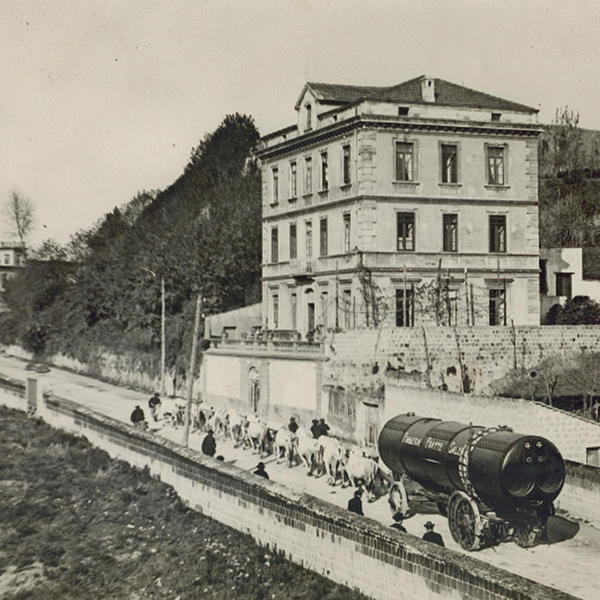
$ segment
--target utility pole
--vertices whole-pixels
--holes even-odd
[[[182,445],[188,447],[191,416],[191,409],[193,390],[193,384],[196,361],[197,347],[197,343],[200,326],[200,320],[202,309],[202,293],[200,292],[197,299],[195,319],[194,329],[190,362],[190,367],[188,375],[185,421]]]

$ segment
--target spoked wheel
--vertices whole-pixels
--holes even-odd
[[[532,547],[534,545],[536,537],[536,532],[531,524],[527,523],[522,523],[514,527],[514,539],[517,544],[521,547],[526,548]]]
[[[481,544],[482,522],[479,510],[476,503],[463,492],[455,492],[451,497],[448,504],[448,516],[449,526],[453,539],[464,549],[468,551],[473,551],[478,549]]]

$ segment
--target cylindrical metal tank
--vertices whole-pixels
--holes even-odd
[[[379,453],[384,463],[397,474],[405,473],[424,487],[435,493],[451,494],[455,491],[465,491],[496,511],[550,503],[558,496],[564,483],[565,473],[564,461],[558,449],[549,441],[539,436],[518,434],[507,429],[485,428],[407,414],[398,416],[388,421],[381,431],[379,439]]]

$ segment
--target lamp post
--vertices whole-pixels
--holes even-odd
[[[166,355],[166,346],[165,342],[166,338],[165,315],[165,289],[164,278],[161,277],[161,362],[160,385],[160,395],[165,397],[166,393],[165,371]],[[157,277],[154,271],[143,266],[142,269],[148,272],[156,279]]]
[[[190,366],[188,375],[186,405],[184,429],[182,444],[187,447],[189,440],[189,435],[191,420],[191,410],[193,391],[195,369],[197,353],[197,344],[200,327],[200,322],[202,315],[202,307],[203,303],[202,294],[200,291],[197,298],[195,318],[194,331],[192,341],[192,347],[190,361]]]

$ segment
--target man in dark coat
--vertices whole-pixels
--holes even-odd
[[[137,404],[131,415],[130,419],[134,426],[138,428],[142,428],[145,420],[145,416],[143,410]]]
[[[330,428],[328,424],[326,423],[324,418],[321,418],[318,424],[319,432],[319,436],[317,437],[324,436],[328,436]]]
[[[348,510],[362,516],[364,515],[362,507],[362,501],[361,499],[362,495],[362,491],[358,488],[354,493],[354,495],[348,503]]]
[[[424,540],[438,545],[444,547],[445,547],[442,536],[438,533],[433,531],[435,525],[429,520],[425,525],[426,530],[427,530],[423,537]]]
[[[150,409],[151,414],[155,422],[158,421],[158,410],[161,404],[160,397],[156,391],[153,396],[149,400],[148,404]]]
[[[202,443],[202,447],[201,447],[203,454],[209,456],[214,457],[216,452],[216,441],[214,437],[214,432],[210,428]]]
[[[312,421],[311,432],[313,436],[313,438],[318,438],[320,434],[320,432],[319,423],[317,419],[313,419]]]
[[[288,430],[295,436],[299,428],[299,426],[294,417],[290,417],[290,420],[288,426]]]
[[[254,474],[264,478],[269,479],[269,476],[265,469],[265,466],[263,462],[259,462],[257,466],[257,467],[253,473]]]

